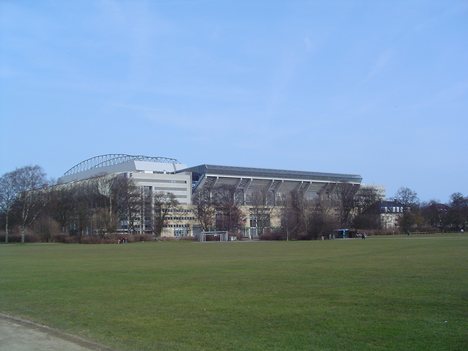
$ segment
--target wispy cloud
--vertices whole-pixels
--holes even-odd
[[[201,134],[210,133],[213,137],[234,135],[238,133],[242,134],[249,122],[241,113],[225,110],[219,112],[212,110],[208,112],[192,111],[189,113],[169,107],[156,107],[133,104],[113,104],[114,108],[127,110],[134,118],[139,118],[151,123],[156,127],[162,127],[174,129],[185,134]]]
[[[1,65],[0,68],[0,78],[8,78],[16,76],[20,73],[15,69],[9,66],[5,65]]]
[[[314,48],[314,46],[310,37],[309,36],[305,36],[304,39],[304,46],[306,51],[311,53]]]
[[[436,94],[435,99],[437,102],[450,103],[457,100],[464,99],[468,99],[468,81],[465,80],[446,88],[441,90]]]
[[[246,118],[240,111],[223,111],[218,114],[212,111],[207,114],[197,112],[193,112],[189,114],[181,112],[168,108],[159,108],[141,105],[129,104],[113,104],[114,108],[123,109],[127,110],[126,115],[130,114],[135,118],[144,120],[152,124],[157,128],[174,129],[184,135],[190,135],[190,139],[207,142],[213,145],[213,141],[229,142],[232,147],[244,150],[250,150],[267,145],[272,145],[281,144],[282,141],[297,137],[302,131],[293,126],[290,127],[273,123],[270,123],[268,119],[262,120],[257,118],[254,128],[249,128],[251,125],[251,117]]]
[[[143,119],[153,123],[159,124],[164,126],[195,130],[193,129],[198,129],[201,123],[208,123],[213,122],[206,118],[202,119],[196,118],[198,119],[188,117],[168,108],[157,108],[148,106],[132,104],[114,104],[113,107],[120,109],[124,109],[131,112],[135,118]]]
[[[364,83],[370,81],[376,77],[385,70],[392,61],[392,60],[395,54],[393,49],[386,49],[382,51],[381,51],[370,67],[367,74],[364,79]]]
[[[301,68],[308,58],[314,54],[318,50],[318,45],[310,36],[306,35],[301,40],[300,37],[285,43],[284,47],[280,50],[279,61],[274,67],[275,69],[271,86],[270,92],[267,99],[266,114],[269,115],[274,115],[275,113],[283,103],[289,96],[289,91],[295,79],[299,76]]]
[[[439,4],[448,4],[443,10],[439,12],[435,15],[431,17],[427,17],[425,20],[415,24],[413,30],[417,32],[425,32],[431,27],[438,25],[439,22],[449,19],[449,18],[460,14],[464,15],[468,13],[468,2],[464,1],[462,1],[452,4],[449,2],[442,2]]]
[[[457,101],[467,101],[468,97],[468,81],[465,80],[441,89],[437,91],[429,97],[424,97],[424,99],[407,106],[407,109],[412,110],[419,110],[436,106],[453,105]]]

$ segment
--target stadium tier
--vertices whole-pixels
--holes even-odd
[[[256,193],[263,193],[267,195],[269,205],[276,205],[281,198],[291,191],[297,191],[303,194],[307,199],[311,199],[325,192],[330,191],[337,183],[345,183],[359,186],[363,178],[358,175],[284,170],[256,168],[209,165],[205,164],[181,170],[177,172],[186,172],[192,175],[192,193],[224,187],[229,187],[234,190],[238,200],[244,205],[249,205],[252,199]]]

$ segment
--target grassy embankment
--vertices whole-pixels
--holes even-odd
[[[141,243],[122,245],[73,245],[51,244],[0,245],[0,311],[29,319],[101,342],[120,350],[405,350],[463,350],[468,344],[468,234],[417,238],[407,237],[305,242],[210,243],[173,242]]]

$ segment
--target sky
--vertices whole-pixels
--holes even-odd
[[[468,194],[468,0],[386,1],[219,0],[49,1],[0,0],[0,174],[28,165],[40,165],[50,178],[57,178],[78,162],[100,154],[118,153],[176,158],[188,166],[211,164],[352,174],[362,175],[363,183],[383,185],[389,198],[401,187],[410,187],[424,202],[433,199],[446,202],[454,191]]]

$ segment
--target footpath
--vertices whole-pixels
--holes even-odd
[[[113,351],[102,345],[96,344],[81,338],[61,332],[57,330],[32,322],[6,315],[0,313],[0,351]]]

